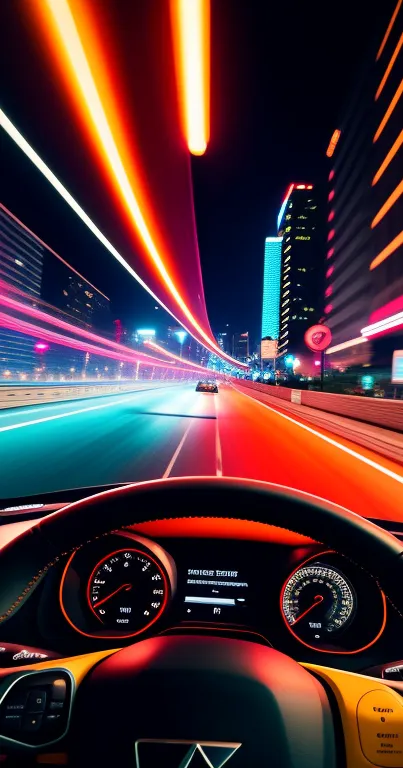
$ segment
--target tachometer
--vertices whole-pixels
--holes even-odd
[[[109,554],[97,563],[89,579],[87,589],[87,599],[91,611],[105,628],[117,634],[133,635],[144,631],[160,617],[168,601],[169,590],[168,581],[163,568],[155,558],[141,550],[127,547]]]
[[[324,642],[332,642],[334,636],[347,627],[354,615],[356,608],[356,599],[354,589],[345,575],[335,567],[324,564],[318,561],[314,561],[297,569],[286,582],[283,588],[281,596],[281,608],[284,619],[292,633],[302,640],[315,646]]]

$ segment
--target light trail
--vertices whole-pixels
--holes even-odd
[[[140,183],[136,179],[136,192],[133,188],[126,171],[102,101],[74,18],[67,0],[45,0],[67,58],[67,66],[72,72],[85,104],[88,115],[103,152],[104,163],[115,183],[133,224],[160,279],[167,289],[174,301],[194,330],[208,347],[213,349],[221,357],[225,356],[211,335],[205,331],[187,305],[168,270],[156,244],[156,233],[151,231],[146,221],[140,202]]]
[[[202,155],[206,150],[209,137],[209,103],[210,69],[210,0],[171,0],[171,19],[178,91],[184,135],[190,152],[195,155]]]
[[[228,359],[234,367],[247,369],[247,366],[224,354],[218,345],[213,346],[210,342],[206,343],[202,341],[193,329],[179,319],[169,307],[156,295],[106,237],[45,163],[8,118],[4,111],[0,109],[0,125],[50,183],[88,228],[111,254],[127,271],[152,297],[163,309],[175,319],[178,324],[183,326],[194,339],[219,357]]]

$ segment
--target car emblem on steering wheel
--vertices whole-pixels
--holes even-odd
[[[221,768],[226,765],[235,752],[241,747],[241,743],[211,742],[201,741],[197,742],[191,741],[141,739],[135,743],[136,763],[136,768]]]

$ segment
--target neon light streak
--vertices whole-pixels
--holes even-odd
[[[380,47],[377,54],[376,59],[378,61],[383,51],[388,39],[401,6],[403,0],[398,0],[397,4],[383,39]]]
[[[212,347],[215,354],[230,361],[234,365],[239,368],[248,368],[244,364],[234,360],[229,356],[222,352],[219,346],[210,342],[204,343],[196,333],[188,328],[174,313],[148,286],[100,230],[43,161],[0,108],[0,124],[10,137],[45,177],[90,230],[104,246],[128,272],[153,298],[156,302],[176,320],[178,324],[186,328],[192,337],[208,349]],[[209,338],[203,332],[203,337]]]
[[[281,206],[278,217],[277,222],[277,227],[279,231],[280,227],[285,210],[290,196],[294,188],[294,183],[292,183],[289,187],[286,194]]]
[[[375,101],[378,99],[383,89],[392,68],[398,56],[403,44],[403,33],[402,33],[390,61],[376,93],[375,97]]]
[[[334,190],[331,190],[329,193],[328,198],[329,203],[334,197],[335,193]]]
[[[129,213],[139,235],[147,251],[161,278],[177,305],[198,334],[211,346],[212,340],[199,324],[184,301],[172,279],[158,251],[153,237],[148,227],[132,188],[120,155],[102,103],[72,14],[67,0],[46,0],[55,22],[62,42],[75,75],[77,84],[82,94],[94,127],[102,146],[110,170],[116,181]]]
[[[403,229],[375,258],[371,263],[369,269],[371,271],[377,267],[385,260],[396,250],[403,244]]]
[[[329,174],[328,180],[331,181],[333,178],[335,174],[334,170],[331,170]]]
[[[340,137],[341,133],[340,129],[336,129],[333,133],[329,143],[329,145],[326,152],[326,156],[330,158],[331,157],[333,156],[335,149]]]
[[[328,234],[327,240],[330,241],[334,238],[335,234],[335,230],[333,229],[331,229]]]
[[[403,311],[396,314],[361,329],[361,333],[365,336],[371,336],[384,331],[396,328],[403,326]]]
[[[190,152],[195,155],[203,155],[206,149],[209,137],[209,97],[210,75],[210,0],[171,0],[171,16],[179,99],[182,113],[182,123],[186,141]]]
[[[393,205],[398,199],[403,192],[403,179],[389,197],[374,218],[371,224],[371,228],[374,228],[383,218]]]
[[[326,350],[326,354],[332,354],[343,350],[357,345],[369,341],[365,336],[363,338],[362,336],[347,341],[334,346],[330,347]]]
[[[403,142],[403,130],[402,130],[391,148],[388,153],[385,159],[378,170],[374,177],[372,183],[372,187],[376,184],[400,148]]]
[[[377,141],[386,125],[391,115],[403,92],[403,78],[395,94],[392,99],[390,104],[376,132],[374,136],[373,142],[375,143]]]
[[[178,356],[162,347],[156,343],[150,340],[145,340],[144,345],[163,354],[167,357],[182,364],[189,364],[194,368],[206,372],[206,368],[195,363],[194,364],[190,362],[189,363]]]
[[[327,253],[327,259],[329,259],[333,256],[334,252],[334,248],[331,248]]]

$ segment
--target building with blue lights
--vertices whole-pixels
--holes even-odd
[[[262,327],[261,338],[269,336],[273,339],[278,339],[279,331],[279,312],[280,290],[281,262],[281,249],[282,237],[267,237],[265,241],[264,266],[263,293],[262,322]]]

